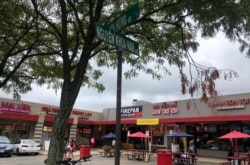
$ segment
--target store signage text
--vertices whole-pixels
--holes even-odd
[[[178,113],[178,109],[176,108],[169,108],[167,109],[153,110],[152,113],[154,115],[162,115],[177,114]]]
[[[59,112],[59,108],[53,107],[42,107],[42,111],[43,111],[47,112],[48,115],[55,115]]]
[[[177,107],[177,102],[167,103],[166,102],[159,104],[155,104],[153,108],[156,109],[163,109]]]
[[[72,113],[73,114],[78,116],[78,119],[83,120],[88,120],[90,116],[91,117],[92,116],[92,112],[79,111],[73,110]]]
[[[162,115],[177,114],[179,112],[177,108],[177,102],[174,102],[170,103],[166,103],[156,104],[153,106],[152,115]]]
[[[73,110],[72,113],[72,114],[80,116],[79,117],[79,119],[87,119],[92,116],[92,112],[88,112],[80,111]],[[46,106],[42,107],[42,111],[48,112],[46,113],[49,115],[56,115],[59,111],[60,109],[56,107],[44,107]]]
[[[223,101],[212,102],[208,102],[208,107],[216,107],[217,110],[225,110],[240,109],[244,109],[246,104],[250,104],[250,98],[245,98],[241,99],[230,99]]]
[[[142,106],[135,106],[131,107],[125,107],[121,108],[121,117],[142,117]]]
[[[159,123],[159,119],[157,118],[153,118],[155,119],[137,119],[136,124],[137,125],[158,125]]]
[[[1,104],[1,111],[15,112],[22,113],[30,113],[31,107],[31,106],[25,103],[20,103],[8,102],[4,102],[4,100]]]

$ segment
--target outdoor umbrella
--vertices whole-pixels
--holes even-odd
[[[147,135],[140,131],[137,132],[129,135],[128,136],[128,137],[132,137],[143,138],[149,138],[152,136]]]
[[[234,142],[236,150],[236,153],[238,157],[239,155],[237,143],[237,139],[242,138],[250,138],[250,135],[237,131],[231,131],[231,132],[224,135],[218,138],[221,139],[234,139],[235,142]]]
[[[193,135],[183,132],[179,131],[177,131],[172,133],[168,135],[166,136],[168,137],[193,137]]]
[[[111,132],[112,133],[109,133],[103,136],[103,138],[115,138],[117,136],[115,134]]]
[[[183,132],[179,131],[175,131],[177,132],[173,132],[165,136],[170,137],[180,138],[183,137],[193,137],[193,135]],[[181,139],[179,143],[178,146],[179,144],[179,149],[182,150],[184,150],[184,146],[183,141],[181,144]],[[172,144],[172,148],[175,148],[177,146],[175,145],[177,144]],[[175,139],[175,143],[177,142],[177,139]]]

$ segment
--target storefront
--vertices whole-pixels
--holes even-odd
[[[22,138],[29,138],[33,139],[42,144],[46,141],[50,140],[53,124],[55,117],[59,110],[59,107],[43,104],[28,102],[16,101],[9,99],[0,98],[0,102],[1,106],[0,111],[0,135],[4,135],[8,137],[12,141]],[[83,110],[74,109],[69,119],[68,120],[66,130],[65,137],[71,138],[75,138],[78,136],[84,136],[88,139],[95,131],[92,130],[93,120],[102,120],[102,113],[98,112],[94,112]]]
[[[232,130],[238,130],[246,133],[250,133],[250,93],[245,93],[243,94],[228,95],[210,99],[207,103],[199,101],[201,99],[179,100],[181,101],[164,102],[141,105],[140,104],[124,108],[120,110],[122,115],[121,122],[125,125],[129,123],[135,125],[143,131],[149,131],[152,136],[152,144],[160,145],[170,147],[174,140],[166,136],[173,131],[180,130],[191,134],[195,137],[189,138],[184,138],[186,149],[188,146],[188,141],[194,138],[198,150],[219,151],[227,151],[231,144],[229,140],[219,140],[218,137],[231,131]],[[159,125],[136,125],[136,121],[139,119],[159,119]],[[105,120],[115,120],[115,113],[109,113],[115,109],[106,109],[103,111],[105,119],[104,118],[103,124],[105,124]],[[250,146],[250,142],[245,139],[239,139],[239,151],[245,152],[246,146]],[[128,129],[129,133],[133,133],[133,130]]]
[[[166,136],[173,131],[180,130],[193,135],[196,143],[197,148],[201,151],[206,150],[223,151],[227,150],[230,145],[230,141],[224,140],[219,140],[218,137],[233,130],[238,130],[246,133],[250,133],[250,93],[245,93],[241,94],[229,95],[210,99],[207,103],[201,102],[200,99],[194,99],[154,103],[136,102],[133,106],[121,107],[121,139],[123,143],[134,143],[134,140],[129,139],[128,135],[137,131],[141,131],[151,135],[151,144],[166,147],[170,147],[175,140]],[[0,98],[1,109],[0,114],[0,134],[8,136],[12,140],[20,138],[31,138],[42,143],[50,138],[54,119],[59,110],[59,107],[36,103],[15,101],[8,99]],[[71,138],[82,137],[89,138],[93,136],[98,140],[105,134],[116,131],[116,108],[103,109],[103,112],[94,112],[74,109],[68,121],[66,136]],[[240,151],[245,151],[245,146],[250,146],[250,141],[242,139],[238,142]],[[159,122],[152,124],[147,123],[143,124],[138,124],[139,119],[155,119]],[[190,138],[184,138],[186,148]]]

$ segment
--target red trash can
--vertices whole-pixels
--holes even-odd
[[[173,163],[172,155],[172,151],[171,150],[159,149],[157,151],[157,165],[172,165]]]
[[[81,158],[85,156],[89,156],[90,154],[91,147],[88,145],[82,145],[80,148],[80,158]]]

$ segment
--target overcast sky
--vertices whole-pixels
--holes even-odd
[[[221,34],[214,38],[205,40],[198,39],[200,45],[197,52],[192,57],[200,64],[208,66],[213,66],[219,69],[231,69],[235,71],[239,74],[239,78],[234,78],[230,81],[228,80],[224,80],[223,76],[216,83],[216,87],[220,95],[226,95],[240,93],[250,92],[249,83],[250,77],[249,73],[250,69],[250,59],[246,57],[246,53],[240,53],[238,44],[230,42]],[[181,89],[178,69],[174,66],[170,68],[172,75],[164,78],[160,81],[152,79],[149,75],[141,74],[139,77],[128,80],[122,79],[122,106],[131,106],[133,99],[148,101],[153,103],[160,102],[182,100],[192,98],[188,95],[181,95]],[[112,108],[116,107],[116,80],[117,70],[104,69],[104,74],[101,80],[105,85],[106,89],[102,94],[93,89],[83,88],[79,93],[78,99],[76,101],[74,108],[100,112],[106,108]],[[47,90],[46,87],[39,87],[35,85],[33,87],[33,91],[21,96],[23,101],[27,101],[59,106],[60,92],[57,94],[51,90]],[[12,98],[12,95],[7,95],[0,91],[0,97],[8,98]],[[123,70],[125,70],[127,66],[123,66]]]

